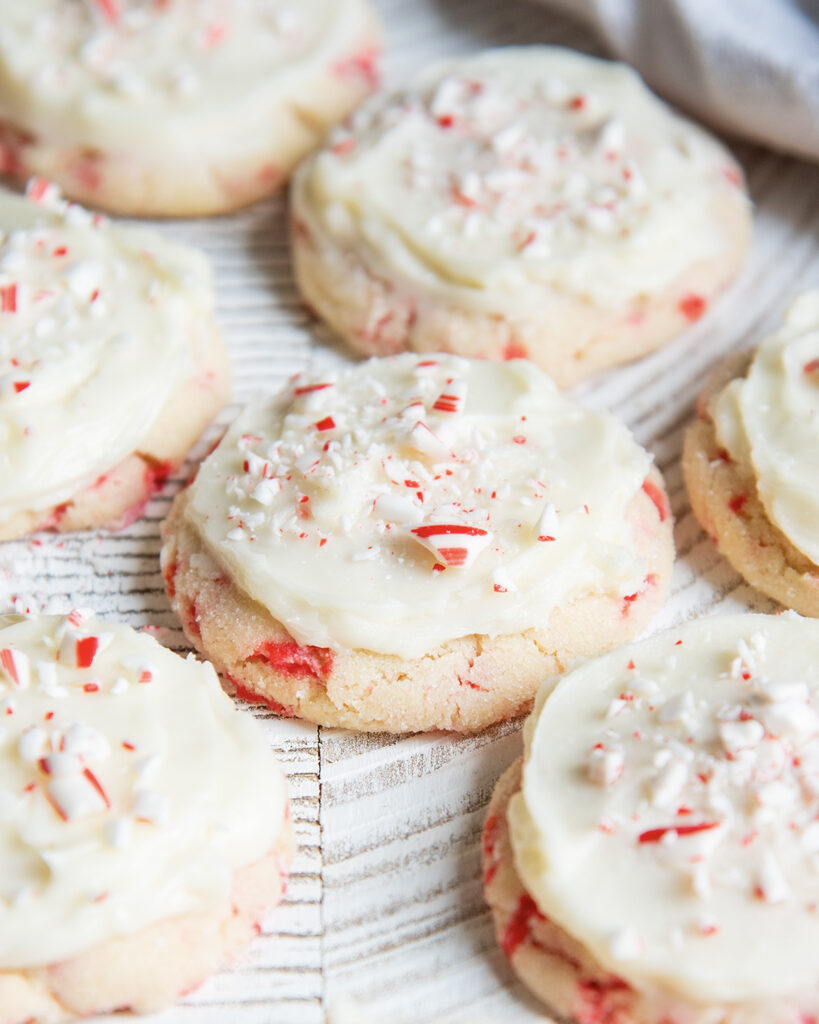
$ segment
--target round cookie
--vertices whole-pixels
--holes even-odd
[[[731,564],[756,588],[805,615],[819,616],[819,486],[816,482],[816,452],[819,447],[819,289],[800,295],[788,309],[783,327],[761,343],[755,353],[736,356],[715,372],[699,401],[697,418],[686,433],[683,457],[684,474],[694,514]]]
[[[806,1024],[819,1014],[819,876],[816,871],[819,830],[819,624],[791,616],[747,615],[711,618],[688,624],[587,662],[541,693],[525,730],[525,756],[500,779],[491,803],[483,837],[484,881],[500,944],[520,977],[554,1012],[583,1024]]]
[[[244,411],[202,466],[193,484],[177,497],[163,529],[162,565],[171,601],[189,638],[236,687],[239,696],[266,702],[281,714],[362,730],[401,732],[439,729],[470,733],[528,709],[541,681],[576,660],[632,637],[645,628],[667,592],[673,555],[672,523],[662,482],[649,457],[612,416],[585,410],[561,395],[548,377],[525,359],[501,364],[442,355],[429,359],[407,354],[367,362],[323,378],[298,376],[279,394]]]
[[[749,245],[750,213],[741,170],[724,147],[701,129],[677,116],[654,97],[630,68],[558,48],[535,46],[494,50],[434,66],[401,91],[367,103],[297,170],[291,190],[294,252],[298,282],[307,301],[354,349],[367,354],[438,350],[497,359],[527,356],[566,387],[606,367],[639,357],[682,332],[741,269]]]
[[[67,616],[0,616],[0,861],[0,1018],[5,1024],[50,1023],[126,1008],[147,1013],[171,1002],[235,956],[259,933],[262,916],[280,900],[294,847],[285,784],[259,725],[227,699],[211,666],[173,654],[144,633],[76,611]]]
[[[29,0],[7,6],[0,32],[0,170],[21,182],[33,173],[54,180],[73,198],[116,213],[144,216],[200,216],[228,211],[256,200],[286,180],[293,165],[318,142],[325,130],[354,108],[377,85],[381,27],[369,0],[172,0],[150,3],[143,0]]]
[[[152,231],[116,224],[57,198],[55,187],[35,178],[30,188],[30,201],[0,190],[0,541],[41,529],[65,531],[104,526],[119,528],[139,517],[149,497],[183,461],[189,449],[229,397],[230,376],[227,356],[213,318],[213,298],[209,265],[202,254],[166,241]]]

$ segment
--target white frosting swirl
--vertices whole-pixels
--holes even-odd
[[[545,687],[525,730],[526,750],[522,791],[512,801],[509,813],[517,871],[542,912],[586,946],[602,965],[650,997],[681,996],[700,1007],[719,1004],[697,1020],[720,1020],[738,1006],[753,1012],[742,1020],[796,1020],[795,1007],[807,1014],[819,1011],[819,824],[819,624],[789,613],[781,617],[750,615],[710,618],[676,628],[644,642],[602,656],[563,676],[551,695]]]
[[[733,459],[751,467],[755,477],[757,492],[768,517],[802,553],[819,565],[819,476],[817,472],[819,445],[819,288],[799,295],[788,309],[783,327],[761,343],[744,378],[737,378],[724,388],[712,405],[717,438]]]
[[[0,884],[0,969],[24,968],[63,960],[117,935],[131,933],[160,920],[191,911],[218,908],[229,897],[234,870],[252,863],[271,851],[282,827],[286,799],[284,782],[257,722],[237,710],[221,689],[212,666],[176,656],[142,632],[73,614],[69,617],[0,617]]]
[[[77,206],[53,199],[46,204],[27,201],[8,192],[0,192],[0,523],[23,510],[44,510],[68,499],[139,448],[169,398],[195,373],[213,332],[210,269],[201,253],[166,242],[153,231],[116,225]],[[51,196],[54,187],[37,183],[36,189]]]
[[[516,309],[537,312],[547,287],[608,309],[639,301],[663,289],[689,269],[721,252],[726,243],[715,210],[719,203],[743,204],[740,172],[725,149],[703,131],[669,111],[628,67],[557,48],[537,46],[494,50],[434,66],[399,93],[370,102],[353,115],[350,127],[335,130],[326,149],[306,163],[295,179],[296,212],[343,245],[355,247],[378,273],[386,268],[402,280],[470,306],[491,309],[514,300]]]
[[[0,33],[0,115],[33,132],[69,146],[85,143],[127,153],[137,149],[185,159],[192,152],[217,156],[233,147],[247,148],[255,139],[268,140],[277,131],[276,110],[292,107],[309,125],[325,123],[314,94],[317,75],[373,77],[374,69],[365,64],[374,55],[352,52],[372,18],[366,0],[172,0],[166,3],[141,0],[31,0],[6,6]],[[283,109],[278,121],[286,123]]]
[[[463,635],[515,633],[545,624],[553,608],[589,593],[629,594],[644,589],[646,566],[634,553],[632,526],[624,512],[650,469],[650,458],[611,415],[587,411],[559,393],[549,377],[525,360],[496,364],[441,355],[426,358],[408,354],[368,362],[321,379],[299,376],[280,395],[245,410],[202,466],[186,500],[186,515],[218,561],[225,564],[245,591],[268,608],[302,644],[369,650],[412,658]]]

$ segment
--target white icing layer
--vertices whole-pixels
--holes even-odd
[[[517,870],[542,912],[586,946],[604,966],[646,994],[679,994],[696,1004],[759,1009],[782,1011],[793,1002],[805,1013],[819,1010],[819,825],[819,624],[791,614],[784,617],[749,615],[712,618],[691,623],[591,661],[564,676],[550,695],[544,687],[527,727],[523,791],[513,799],[509,813]]]
[[[175,0],[165,3],[136,0],[29,0],[8,6],[0,32],[0,115],[50,140],[72,146],[83,143],[126,153],[155,147],[167,157],[195,152],[215,156],[234,146],[246,151],[256,137],[265,141],[277,130],[276,109],[288,105],[319,126],[323,123],[321,106],[314,94],[319,75],[373,77],[372,54],[353,52],[372,17],[366,0]]]
[[[800,551],[815,563],[819,563],[819,377],[819,293],[819,289],[801,294],[788,309],[783,327],[760,344],[745,378],[734,379],[719,395],[712,406],[717,438],[732,457],[751,467],[755,476],[757,491],[768,517]]]
[[[155,233],[131,226],[120,226],[53,198],[53,187],[35,181],[35,194],[44,193],[47,203],[28,201],[7,192],[0,192],[0,504],[0,523],[23,510],[45,510],[70,498],[134,452],[147,437],[162,408],[185,381],[194,376],[212,332],[212,294],[209,268],[202,254],[167,242]]]
[[[399,356],[374,360],[321,379],[299,376],[278,396],[246,409],[202,467],[191,489],[186,514],[219,562],[224,563],[245,591],[268,608],[302,644],[351,648],[415,657],[451,639],[475,633],[497,635],[545,625],[553,608],[589,593],[632,594],[645,588],[646,565],[634,555],[633,526],[624,513],[650,469],[650,457],[636,445],[624,427],[608,415],[587,411],[560,394],[545,373],[522,359],[500,364],[444,356]]]
[[[54,963],[122,934],[186,912],[220,908],[228,898],[234,870],[252,863],[272,851],[282,826],[286,800],[284,782],[261,731],[251,716],[239,712],[221,689],[211,665],[179,657],[130,627],[81,618],[74,612],[71,617],[0,618],[0,922],[0,970]]]
[[[742,204],[741,177],[727,151],[703,131],[668,111],[629,68],[557,48],[536,46],[495,50],[441,64],[424,72],[404,91],[370,102],[353,115],[350,127],[335,130],[328,146],[298,173],[294,193],[297,212],[343,245],[354,246],[377,272],[389,272],[434,294],[490,310],[513,299],[516,311],[537,312],[547,288],[609,309],[638,304],[726,246],[714,209],[721,203]]]

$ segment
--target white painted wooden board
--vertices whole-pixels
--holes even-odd
[[[158,1024],[320,1024],[330,1003],[342,996],[356,996],[366,1007],[348,1020],[386,1024],[520,1024],[545,1019],[514,980],[496,945],[480,886],[479,839],[484,809],[495,780],[520,751],[519,723],[507,723],[469,740],[437,735],[401,739],[361,736],[279,720],[255,708],[289,777],[299,848],[286,900],[240,965],[213,978],[179,1007],[149,1019]],[[734,608],[772,609],[773,604],[750,591],[717,553],[690,513],[679,468],[682,434],[708,369],[726,352],[751,346],[777,321],[790,294],[819,280],[819,171],[812,166],[744,145],[737,146],[756,205],[756,240],[749,267],[738,285],[683,337],[635,366],[619,369],[575,390],[584,401],[619,414],[654,453],[667,481],[675,514],[678,555],[671,599],[657,626]],[[218,293],[218,314],[233,360],[237,406],[260,389],[276,389],[291,373],[312,365],[330,365],[346,358],[302,307],[293,285],[282,196],[233,217],[161,226],[173,237],[203,247],[214,263]],[[180,650],[186,645],[164,594],[158,567],[158,526],[187,472],[185,468],[149,507],[147,516],[123,533],[50,536],[0,545],[0,605],[56,609],[92,604],[106,617],[161,627],[159,639]],[[429,60],[490,45],[547,41],[594,50],[594,43],[575,26],[523,0],[380,0],[388,32],[387,79],[395,83]],[[221,427],[215,425],[194,454],[205,451]]]

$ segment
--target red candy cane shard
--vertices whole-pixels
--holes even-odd
[[[100,782],[94,774],[89,768],[85,768],[83,774],[88,781],[90,782],[105,804],[106,808],[110,809],[110,801]]]
[[[99,647],[99,638],[95,636],[79,637],[68,633],[63,637],[60,647],[58,659],[61,663],[69,667],[83,669],[91,667]]]
[[[638,843],[642,844],[655,843],[660,842],[666,834],[675,833],[678,837],[685,836],[705,831],[710,830],[719,826],[721,822],[715,821],[688,825],[674,825],[652,829],[642,832],[638,837]]]
[[[28,657],[22,652],[14,648],[5,648],[0,651],[0,666],[11,679],[14,684],[21,689],[25,688],[29,685],[30,677],[30,665]]]
[[[807,374],[811,374],[819,370],[819,358],[815,358],[804,364],[803,368],[803,372]]]
[[[449,567],[469,568],[491,541],[492,535],[486,530],[461,524],[429,524],[410,531],[417,541],[434,555],[438,561]]]
[[[694,293],[690,293],[682,298],[678,304],[678,310],[687,320],[693,323],[703,315],[706,309],[707,305],[705,298]]]
[[[661,522],[664,522],[670,516],[670,511],[667,499],[662,489],[655,484],[651,479],[646,478],[642,485],[642,489],[656,507]]]
[[[327,416],[313,424],[319,432],[322,432],[335,429],[336,425],[332,416]]]
[[[17,283],[11,283],[0,286],[0,312],[7,313],[17,313]]]
[[[450,414],[456,414],[462,411],[465,403],[467,387],[466,382],[458,378],[448,381],[446,388],[437,398],[432,407],[434,411]]]
[[[116,23],[119,17],[119,11],[116,0],[94,0],[96,6],[104,18],[110,23]]]
[[[307,385],[294,388],[293,393],[296,397],[316,392],[330,388],[334,386],[332,383],[317,383],[315,384]]]
[[[30,387],[30,381],[16,381],[13,385],[14,393],[20,393]]]
[[[26,197],[37,203],[47,203],[57,198],[59,194],[59,190],[57,186],[48,180],[41,177],[35,177],[29,180],[25,191]]]

